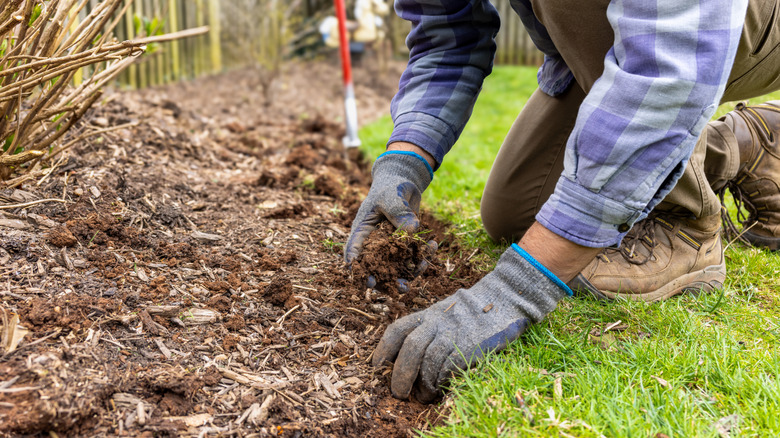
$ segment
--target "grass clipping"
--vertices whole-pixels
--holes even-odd
[[[189,36],[207,32],[207,27],[187,31],[120,42],[111,33],[133,1],[107,0],[98,3],[87,12],[87,0],[5,0],[0,7],[0,145],[0,186],[15,186],[14,182],[45,174],[43,168],[50,167],[52,159],[88,136],[99,132],[83,133],[63,143],[63,137],[101,96],[101,88],[144,53],[147,44]],[[89,76],[74,83],[74,77],[84,75],[88,69]]]

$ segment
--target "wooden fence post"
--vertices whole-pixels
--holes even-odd
[[[177,80],[181,78],[180,42],[177,39],[168,43],[171,51],[172,80]],[[177,0],[168,0],[168,10],[169,20],[168,20],[170,31],[173,32],[180,30],[179,19],[180,10],[177,6],[178,2]]]
[[[157,78],[157,84],[166,84],[166,70],[165,66],[167,59],[166,52],[163,48],[157,56],[156,62],[157,66],[156,74]],[[160,0],[154,0],[154,6],[155,16],[159,16],[159,20],[164,20],[161,23],[163,26],[161,30],[164,32],[164,21],[167,18],[162,15],[163,9],[160,4]]]
[[[219,0],[209,0],[209,40],[211,60],[211,71],[214,73],[222,71],[221,37],[221,24],[220,5]]]
[[[125,32],[126,30],[125,38],[128,40],[133,39],[135,35],[134,30],[134,26],[133,13],[132,8],[128,8],[125,14]],[[127,68],[128,78],[128,85],[136,88],[139,86],[137,77],[138,73],[138,67],[136,63]]]
[[[196,37],[195,41],[195,58],[196,62],[195,77],[197,77],[205,73],[207,70],[205,66],[206,54],[206,49],[203,47],[204,37]],[[195,10],[195,22],[196,26],[202,26],[205,24],[204,15],[204,7],[203,0],[195,0],[196,9]]]

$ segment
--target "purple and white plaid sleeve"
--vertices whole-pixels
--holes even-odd
[[[639,1],[612,0],[607,12],[616,40],[606,57],[604,73],[584,100],[566,150],[565,169],[551,198],[542,208],[536,219],[550,230],[580,245],[602,247],[618,244],[633,224],[647,215],[675,185],[685,167],[703,127],[714,112],[723,93],[737,49],[748,0],[655,0]],[[487,0],[395,0],[396,12],[413,24],[407,43],[412,53],[391,106],[395,127],[388,143],[404,141],[419,145],[440,163],[455,142],[468,119],[485,76],[491,71],[499,20],[496,11]],[[566,91],[573,77],[544,28],[534,15],[529,0],[509,0],[538,48],[546,55],[538,74],[540,89],[551,96]]]
[[[399,141],[415,144],[430,153],[439,165],[455,143],[469,118],[484,79],[490,73],[496,48],[494,40],[500,24],[498,14],[488,0],[425,0],[395,0],[395,8],[398,15],[412,23],[412,30],[406,40],[410,51],[410,61],[400,80],[399,89],[390,106],[395,128],[387,144]],[[511,5],[520,18],[535,44],[545,55],[545,61],[538,73],[539,84],[543,91],[551,95],[558,95],[567,89],[573,77],[551,40],[545,28],[534,15],[529,0],[510,0]]]
[[[396,0],[395,9],[400,17],[412,22],[412,29],[406,41],[410,51],[409,63],[400,80],[399,89],[391,104],[391,112],[394,122],[394,130],[388,142],[403,141],[415,144],[431,154],[439,164],[460,135],[471,113],[484,79],[491,71],[496,48],[494,38],[500,26],[498,13],[487,0],[442,0],[438,1]]]
[[[607,15],[615,34],[615,44],[605,57],[605,70],[581,105],[575,127],[568,141],[563,172],[554,193],[537,215],[537,220],[548,229],[576,243],[591,247],[603,247],[618,244],[632,225],[646,216],[671,190],[681,175],[703,128],[713,114],[722,95],[736,54],[748,1],[715,0],[641,1],[614,0],[608,7]]]

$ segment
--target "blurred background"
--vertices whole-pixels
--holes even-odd
[[[126,40],[151,34],[162,34],[209,25],[209,33],[200,36],[166,43],[140,64],[130,68],[119,77],[122,84],[135,87],[160,84],[184,78],[192,78],[238,67],[255,66],[272,76],[279,71],[281,61],[291,59],[331,59],[337,62],[338,37],[333,1],[325,0],[136,0],[115,30],[118,40]],[[392,13],[392,4],[383,0],[348,0],[346,5],[353,63],[362,64],[365,58],[380,71],[385,70],[388,60],[405,58],[409,54],[404,41],[411,25]],[[502,18],[502,31],[498,34],[496,63],[502,65],[538,65],[542,60],[541,53],[537,51],[511,9],[509,0],[494,0],[494,4]],[[79,14],[84,18],[99,1],[91,0]]]

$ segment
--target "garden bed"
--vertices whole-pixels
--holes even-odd
[[[407,436],[437,419],[436,408],[392,399],[388,387],[389,369],[372,369],[369,357],[387,325],[400,316],[426,307],[461,286],[472,284],[479,276],[436,220],[425,216],[426,239],[439,242],[439,251],[425,255],[429,268],[403,293],[385,279],[380,290],[366,288],[367,262],[350,272],[340,257],[352,218],[371,181],[366,160],[346,158],[341,143],[341,90],[337,66],[320,63],[290,66],[274,92],[274,103],[266,108],[251,69],[172,86],[110,95],[105,103],[85,118],[85,126],[104,127],[131,125],[81,144],[75,155],[40,182],[0,192],[0,205],[49,198],[61,199],[24,208],[0,210],[0,294],[7,319],[18,313],[20,325],[30,331],[15,350],[0,357],[0,430],[10,434],[40,434],[51,430],[66,436],[358,436]],[[386,112],[402,65],[382,79],[358,80],[359,113],[368,120]],[[372,266],[407,263],[403,256],[419,237],[394,234],[386,228],[371,243]],[[394,248],[383,261],[375,259],[389,246]]]

